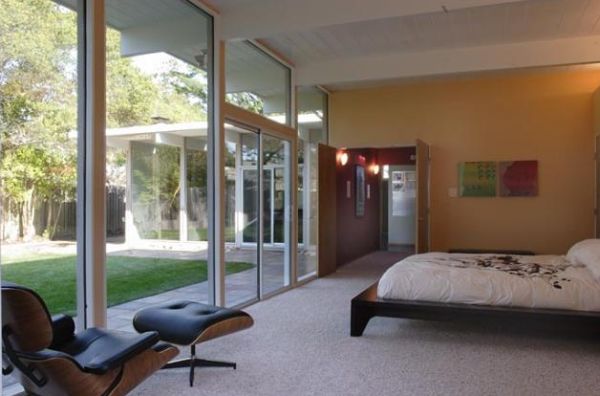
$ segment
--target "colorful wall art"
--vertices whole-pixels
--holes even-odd
[[[478,162],[467,162],[459,163],[459,195],[462,197],[492,197],[496,196],[496,187],[497,181],[496,162],[490,161],[480,161]]]
[[[538,161],[534,160],[526,161],[509,161],[499,162],[499,192],[501,197],[529,197],[538,195]]]

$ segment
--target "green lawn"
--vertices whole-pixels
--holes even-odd
[[[203,260],[194,261],[173,259],[107,256],[107,272],[108,306],[114,305],[207,280],[207,263]],[[29,287],[37,291],[45,301],[52,314],[63,313],[74,315],[76,310],[76,273],[75,269],[76,261],[74,255],[65,255],[4,263],[1,267],[2,279]],[[252,268],[254,264],[239,262],[228,262],[225,269],[228,274],[235,273]]]
[[[142,237],[145,239],[178,240],[180,239],[180,234],[178,229],[161,229],[160,235],[156,230],[152,230],[148,231],[142,233]],[[208,230],[205,228],[198,228],[190,227],[188,230],[188,241],[208,241]],[[225,238],[226,242],[235,242],[235,231],[234,227],[225,227]]]

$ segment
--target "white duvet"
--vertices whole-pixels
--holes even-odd
[[[593,278],[592,274],[585,266],[572,264],[563,256],[546,255],[530,256],[517,256],[485,254],[466,254],[426,253],[409,257],[395,264],[387,270],[379,281],[378,296],[385,299],[391,299],[506,306],[594,311],[600,311],[600,283]]]

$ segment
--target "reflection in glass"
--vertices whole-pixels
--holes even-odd
[[[130,152],[132,164],[132,186],[131,190],[132,202],[132,210],[134,225],[140,239],[179,240],[179,204],[180,152],[179,148],[165,145],[156,145],[133,141],[130,146]]]
[[[227,41],[225,52],[226,60],[225,64],[226,72],[226,100],[230,103],[284,124],[291,124],[290,110],[291,74],[290,68],[282,64],[250,42],[244,41]]]

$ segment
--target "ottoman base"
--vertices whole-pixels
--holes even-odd
[[[210,360],[202,359],[196,357],[195,345],[191,345],[190,358],[177,360],[172,362],[167,363],[162,369],[181,368],[186,367],[190,367],[190,372],[189,377],[190,387],[193,387],[194,377],[194,371],[195,367],[227,367],[232,368],[235,370],[237,367],[236,363],[232,362],[227,362]]]

